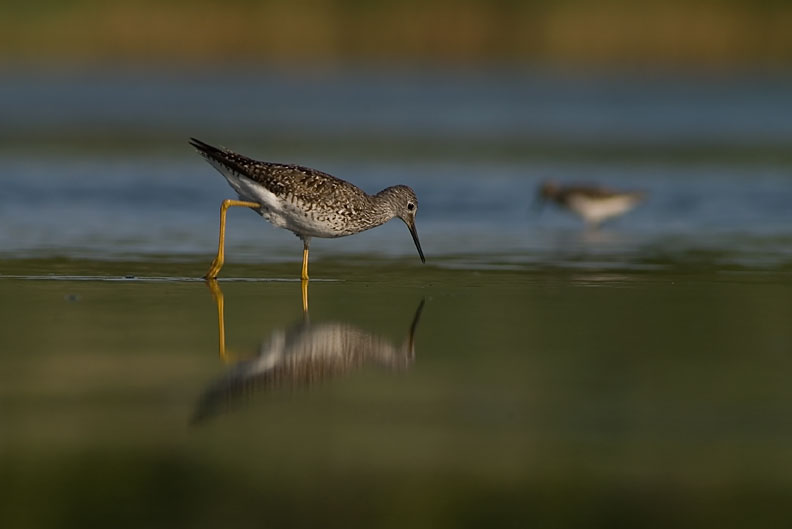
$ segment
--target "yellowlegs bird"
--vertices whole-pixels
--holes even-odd
[[[225,217],[228,208],[234,206],[249,207],[276,226],[290,230],[304,242],[301,280],[308,280],[308,256],[311,237],[334,238],[355,234],[380,225],[397,216],[406,223],[423,263],[425,259],[419,241],[415,223],[418,206],[417,198],[412,188],[402,185],[389,187],[374,195],[369,195],[354,185],[323,172],[297,165],[257,161],[224,148],[216,148],[192,137],[190,143],[214,167],[221,173],[236,192],[240,200],[224,200],[221,205],[220,232],[218,251],[205,278],[214,279],[224,264]]]
[[[595,228],[607,219],[621,215],[632,209],[645,198],[645,193],[638,191],[616,191],[593,186],[564,186],[551,182],[543,182],[539,188],[538,199],[551,201],[558,205],[575,213],[583,219],[588,226]]]

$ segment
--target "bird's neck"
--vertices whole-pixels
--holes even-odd
[[[377,223],[376,225],[382,224],[390,220],[396,216],[395,196],[389,187],[370,197],[372,205],[372,221]]]

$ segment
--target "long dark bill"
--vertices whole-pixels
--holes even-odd
[[[408,339],[409,353],[413,359],[415,351],[414,349],[415,337],[416,332],[426,300],[422,299],[417,308],[409,332]]]
[[[408,224],[408,228],[411,234],[422,262],[425,263],[425,258],[423,253],[421,247],[418,237],[417,231],[414,223]]]

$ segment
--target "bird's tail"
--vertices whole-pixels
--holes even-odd
[[[244,156],[223,148],[215,147],[195,138],[190,138],[189,142],[209,163],[217,168],[222,174],[224,169],[229,169],[240,174],[245,174],[245,167],[251,164],[252,160]]]

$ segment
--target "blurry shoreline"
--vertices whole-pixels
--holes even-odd
[[[166,65],[177,61],[182,68],[207,64],[242,65],[261,61],[284,66],[317,65],[328,67],[342,63],[441,64],[467,65],[528,62],[561,65],[573,68],[643,67],[718,70],[746,69],[786,69],[792,59],[792,5],[774,1],[680,2],[596,2],[592,1],[522,2],[471,0],[459,2],[353,2],[335,1],[300,3],[232,1],[224,2],[195,1],[106,3],[85,0],[63,3],[5,4],[0,22],[0,64],[73,67],[80,65],[124,64]]]
[[[275,160],[343,160],[407,161],[550,160],[645,163],[792,163],[792,125],[786,117],[792,109],[789,98],[792,76],[789,72],[699,74],[665,73],[562,72],[529,64],[511,68],[490,66],[465,71],[448,65],[431,69],[347,66],[336,71],[289,71],[263,62],[245,69],[208,64],[202,72],[186,73],[180,69],[112,67],[53,72],[7,69],[0,87],[0,110],[6,126],[0,129],[0,155],[10,158],[41,155],[112,156],[142,153],[193,158],[185,139],[194,136]]]
[[[348,160],[352,156],[357,160],[382,162],[411,161],[439,162],[447,160],[478,162],[497,160],[504,162],[565,160],[569,162],[628,163],[634,165],[717,163],[743,165],[760,163],[792,166],[792,149],[787,141],[746,143],[742,142],[643,142],[571,141],[529,137],[473,139],[421,137],[413,138],[395,138],[385,135],[341,135],[330,138],[320,135],[274,135],[260,134],[254,141],[246,134],[224,131],[216,134],[226,144],[245,151],[276,152],[281,158],[296,159],[307,154],[324,159]],[[62,131],[56,130],[47,135],[39,132],[28,134],[0,134],[0,156],[36,156],[43,152],[53,155],[66,156],[122,156],[143,152],[153,155],[185,157],[184,139],[189,132],[167,129],[154,133],[102,130],[82,130],[65,138]]]

